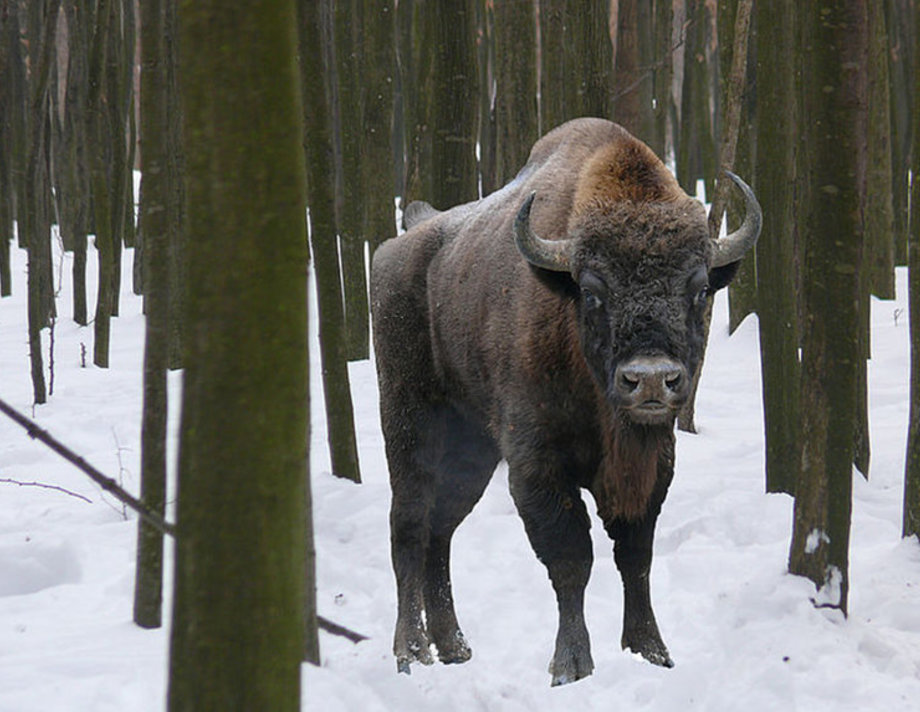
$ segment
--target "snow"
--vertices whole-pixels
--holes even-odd
[[[583,681],[551,689],[547,670],[556,628],[555,602],[545,571],[531,551],[509,495],[505,468],[500,467],[480,504],[457,532],[453,550],[454,591],[460,622],[473,649],[473,660],[461,666],[414,666],[411,676],[399,675],[390,650],[395,613],[395,586],[389,563],[387,474],[378,420],[374,368],[369,361],[351,367],[363,483],[358,486],[329,474],[317,349],[313,349],[312,473],[318,560],[318,600],[320,613],[371,638],[359,645],[322,633],[322,666],[303,668],[303,709],[329,712],[404,710],[531,712],[535,710],[803,710],[916,710],[920,696],[920,545],[900,537],[903,467],[908,409],[908,323],[906,317],[906,273],[899,269],[897,301],[873,301],[870,394],[873,459],[870,481],[854,476],[849,617],[813,606],[814,586],[786,572],[793,506],[788,496],[764,494],[757,318],[751,317],[729,338],[725,292],[717,296],[713,329],[697,404],[698,435],[679,434],[676,478],[658,525],[651,589],[660,627],[677,666],[666,671],[620,650],[622,594],[609,543],[595,516],[592,531],[596,561],[585,599],[596,673]],[[162,710],[165,706],[168,630],[139,630],[131,621],[136,521],[84,476],[7,419],[0,417],[0,478],[53,485],[90,499],[91,504],[59,490],[0,483],[0,712]],[[14,246],[14,296],[0,300],[0,395],[135,493],[138,489],[143,325],[139,298],[123,294],[121,316],[112,321],[111,369],[82,367],[81,345],[91,363],[92,331],[70,322],[70,256],[60,258],[56,283],[62,284],[55,338],[55,391],[48,404],[32,409],[25,321],[25,255]],[[173,403],[177,402],[181,378],[174,373],[169,381]],[[176,417],[171,418],[174,458]]]

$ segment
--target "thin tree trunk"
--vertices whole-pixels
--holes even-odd
[[[917,13],[916,0],[883,0],[886,27],[888,36],[887,56],[889,73],[892,162],[892,201],[895,236],[894,240],[895,260],[896,265],[907,265],[909,190],[908,180],[911,163],[911,148],[912,136],[915,132],[916,116],[913,109],[918,99],[912,95],[912,70],[914,66],[917,40],[911,19]]]
[[[168,330],[168,283],[169,279],[167,202],[170,198],[166,106],[167,78],[163,40],[165,11],[164,4],[158,0],[147,0],[141,5],[142,38],[141,135],[144,147],[143,162],[144,196],[140,216],[145,243],[143,252],[146,290],[144,300],[146,335],[144,344],[144,394],[141,439],[141,499],[162,517],[165,511],[167,462],[166,456]],[[162,617],[163,534],[139,520],[135,579],[134,622],[145,629],[160,627]]]
[[[674,40],[672,32],[673,20],[673,0],[655,0],[654,5],[653,30],[654,50],[652,69],[653,131],[648,140],[650,146],[664,161],[668,155],[667,129],[672,101],[673,64]]]
[[[333,153],[332,127],[325,86],[324,46],[327,42],[324,32],[323,12],[329,13],[328,6],[324,9],[318,3],[311,0],[301,0],[297,3],[299,36],[300,76],[304,110],[303,146],[307,173],[307,192],[313,236],[318,228],[334,234],[334,187],[329,169]],[[306,516],[305,537],[303,622],[304,634],[303,660],[316,665],[320,664],[320,649],[317,625],[316,558],[312,512],[312,494],[309,478],[305,492],[307,501],[305,505]]]
[[[395,174],[393,162],[393,88],[395,73],[395,8],[389,0],[361,0],[364,4],[365,32],[365,69],[362,89],[364,93],[363,150],[363,183],[365,187],[365,206],[362,232],[372,251],[384,240],[395,234],[394,194]]]
[[[920,141],[915,140],[913,145],[912,166],[913,178],[911,190],[911,207],[909,239],[909,297],[911,358],[910,383],[910,405],[904,490],[902,536],[920,536],[920,177]],[[920,51],[915,51],[913,73],[915,96],[920,97]],[[915,12],[915,37],[920,41],[920,12]]]
[[[355,435],[353,409],[347,362],[339,270],[334,207],[334,187],[331,183],[333,153],[332,114],[319,87],[304,85],[307,159],[310,215],[310,237],[317,288],[317,303],[319,314],[319,332],[328,434],[333,474],[357,482],[361,480]],[[318,78],[328,76],[332,61],[331,0],[322,0],[320,21],[322,30],[323,64],[324,72],[307,69],[304,74]]]
[[[800,378],[798,312],[799,287],[795,219],[795,136],[801,125],[797,120],[795,66],[797,4],[792,0],[782,0],[775,3],[756,3],[758,103],[757,115],[758,157],[755,182],[764,217],[762,233],[756,247],[757,291],[764,410],[766,491],[793,494],[800,464],[799,397]]]
[[[477,12],[478,42],[477,53],[478,66],[479,144],[479,158],[480,192],[484,197],[499,187],[496,183],[497,139],[496,134],[496,120],[493,101],[493,81],[495,69],[494,18],[493,3],[489,0],[478,0],[476,4]],[[542,124],[544,132],[547,124]]]
[[[366,359],[369,353],[369,312],[365,260],[364,214],[367,197],[364,182],[362,148],[364,128],[364,118],[361,86],[364,66],[363,3],[358,0],[340,0],[335,3],[335,80],[332,85],[333,111],[337,159],[336,168],[336,221],[340,241],[339,246],[344,292],[344,308],[347,345],[346,356],[348,360]]]
[[[712,201],[709,217],[709,231],[712,239],[718,239],[728,190],[731,184],[724,172],[734,169],[735,153],[737,146],[747,62],[747,51],[752,4],[753,0],[739,0],[733,30],[732,65],[723,100],[723,111],[724,119],[720,144],[720,177],[719,184]],[[678,429],[688,432],[695,432],[695,400],[705,351],[693,376],[690,394],[687,402],[678,414]],[[705,337],[707,341],[711,317],[711,304],[705,315]]]
[[[892,190],[893,186],[892,146],[888,60],[889,41],[882,2],[869,2],[869,9],[869,105],[868,136],[866,235],[867,239],[866,282],[867,292],[884,299],[893,299],[895,295],[894,264],[895,250],[895,231]]]
[[[680,138],[676,155],[678,178],[682,187],[691,195],[695,195],[697,179],[704,179],[707,197],[711,197],[716,170],[712,115],[710,107],[710,75],[707,47],[708,10],[705,0],[687,0],[687,35],[684,56],[684,73],[681,102]]]
[[[10,296],[12,292],[12,282],[10,244],[12,237],[14,187],[12,169],[12,126],[11,115],[14,110],[14,103],[10,48],[13,43],[12,26],[17,23],[15,14],[10,12],[10,0],[0,0],[0,297]]]
[[[109,362],[110,319],[112,312],[112,295],[114,262],[110,195],[111,165],[109,120],[105,104],[107,98],[104,89],[107,48],[114,8],[110,4],[118,0],[98,0],[97,4],[89,70],[88,119],[90,123],[90,179],[94,210],[95,245],[99,262],[97,297],[94,321],[94,347],[93,360],[95,365],[107,369]]]

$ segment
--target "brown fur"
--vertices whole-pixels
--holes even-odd
[[[637,520],[646,514],[650,498],[657,482],[660,462],[659,457],[663,446],[671,437],[671,430],[659,428],[638,428],[618,419],[604,434],[604,456],[591,489],[596,501],[598,514],[606,524],[618,518]]]
[[[598,149],[582,169],[577,182],[573,204],[573,215],[579,215],[593,207],[624,202],[640,203],[657,202],[672,202],[687,197],[673,176],[646,145],[630,137],[612,142]]]

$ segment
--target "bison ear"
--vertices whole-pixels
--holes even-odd
[[[709,273],[709,286],[710,292],[714,292],[727,286],[736,275],[740,265],[741,259],[722,266],[712,268]]]

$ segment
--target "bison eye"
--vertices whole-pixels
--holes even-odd
[[[603,297],[606,293],[606,287],[600,279],[591,273],[586,273],[581,277],[580,286],[586,308],[593,310],[602,305]]]
[[[710,293],[710,289],[709,285],[705,285],[697,292],[693,299],[693,305],[696,306],[700,305],[705,302]]]
[[[599,308],[602,303],[600,298],[593,292],[588,289],[584,288],[582,290],[585,305],[588,309],[593,310]]]

